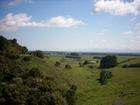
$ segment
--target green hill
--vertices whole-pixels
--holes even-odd
[[[19,54],[23,54],[27,52],[28,52],[27,48],[22,46],[18,44],[16,39],[9,40],[5,38],[2,36],[0,36],[0,52],[13,53]]]
[[[107,81],[109,82],[105,85],[101,85],[98,80],[100,76],[100,72],[101,72],[98,68],[101,60],[93,58],[94,57],[90,55],[81,55],[81,59],[79,60],[65,57],[65,55],[54,54],[56,55],[48,55],[41,58],[34,55],[28,55],[24,56],[23,54],[20,58],[16,59],[11,59],[7,56],[0,55],[0,105],[139,105],[140,101],[140,68],[136,67],[128,68],[122,68],[123,65],[126,64],[140,63],[140,56],[135,57],[123,56],[117,56],[118,60],[118,65],[113,68],[105,69],[112,72],[113,77]],[[1,51],[10,52],[18,52],[18,54],[22,54],[21,46],[16,44],[11,45],[11,40],[7,40],[4,42],[10,44],[4,44]],[[83,62],[86,60],[93,61],[99,61],[95,64],[85,65],[84,67],[80,67],[79,62]],[[68,63],[71,67],[71,70],[65,67]],[[56,62],[60,62],[59,66],[55,66]]]
[[[33,58],[31,63],[27,64],[30,67],[39,67],[40,69],[43,73],[55,76],[58,83],[60,87],[66,87],[70,84],[73,84],[77,86],[77,97],[78,95],[77,104],[75,105],[139,105],[140,101],[139,99],[140,97],[140,89],[139,91],[140,83],[140,68],[123,68],[119,65],[114,68],[108,69],[106,69],[110,71],[113,73],[113,77],[109,80],[107,85],[101,85],[97,80],[99,77],[100,73],[99,69],[95,67],[91,69],[88,66],[84,67],[79,67],[78,63],[76,63],[71,59],[65,58],[60,67],[54,67],[55,61],[61,61],[61,59],[65,56],[51,56],[48,58],[41,59],[37,58]],[[67,63],[71,65],[73,69],[69,70],[65,69],[64,66]],[[133,60],[130,62],[140,62],[140,57],[137,57],[137,60]],[[124,59],[122,56],[121,59],[127,60],[126,59],[126,58],[124,55]],[[90,57],[85,58],[85,55],[83,59],[87,59]]]

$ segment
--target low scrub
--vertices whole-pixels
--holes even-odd
[[[25,56],[25,58],[24,56],[22,60],[25,61],[30,61],[31,59],[31,57],[29,56]]]
[[[72,69],[71,65],[70,64],[66,64],[65,67],[67,69]]]

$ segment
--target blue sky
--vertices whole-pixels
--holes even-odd
[[[98,49],[103,49],[99,51],[107,51],[113,49],[112,51],[140,51],[140,11],[140,1],[138,0],[127,1],[119,0],[61,0],[0,0],[0,34],[1,34],[8,38],[16,38],[20,44],[26,46],[30,50],[35,50],[40,49],[38,50],[65,51],[98,51]]]

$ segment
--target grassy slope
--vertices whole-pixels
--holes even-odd
[[[77,105],[112,105],[113,101],[115,103],[121,103],[121,105],[139,105],[140,101],[139,98],[140,100],[140,68],[121,68],[120,64],[119,66],[112,69],[110,69],[113,73],[114,77],[110,80],[109,80],[108,84],[103,86],[99,84],[97,80],[99,77],[99,71],[97,68],[91,69],[90,69],[87,67],[82,68],[72,60],[66,58],[64,62],[59,69],[53,66],[56,60],[57,61],[58,61],[63,57],[59,56],[52,56],[48,59],[46,58],[44,59],[34,58],[33,57],[31,62],[27,64],[29,68],[34,67],[40,68],[41,71],[49,75],[54,75],[59,85],[62,87],[66,86],[70,84],[74,84],[77,85],[78,88],[77,93],[78,96]],[[68,70],[64,69],[64,64],[66,64],[68,63],[72,65],[72,70]],[[121,61],[126,59],[128,58],[119,57],[119,61]],[[140,62],[140,59],[135,60],[129,61],[130,62]],[[89,57],[85,57],[82,59],[89,59]],[[120,104],[116,104],[114,105],[118,105]]]

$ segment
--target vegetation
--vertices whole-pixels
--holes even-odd
[[[65,67],[67,69],[72,69],[71,65],[70,64],[66,64]]]
[[[71,53],[67,55],[66,54],[66,58],[70,58],[79,59],[81,58],[79,54],[77,53]]]
[[[43,52],[39,50],[32,52],[31,53],[31,54],[40,58],[43,58],[44,56]]]
[[[112,73],[113,72],[103,70],[100,72],[100,76],[99,80],[102,85],[108,84],[107,83],[108,79],[109,79],[113,76]]]
[[[19,54],[24,54],[28,52],[28,49],[25,47],[23,47],[18,44],[17,45],[17,40],[15,39],[9,40],[5,38],[2,36],[0,36],[0,52],[6,53]]]
[[[0,56],[0,105],[75,105],[76,101],[76,86],[74,85],[70,86],[72,87],[64,88],[63,92],[60,88],[59,88],[56,81],[54,77],[49,78],[48,76],[43,74],[38,68],[32,68],[30,69],[25,67],[20,60],[17,60],[17,58],[14,54],[14,56],[9,55],[11,53],[7,51],[6,55],[3,53]],[[36,56],[37,56],[42,58],[42,54],[39,50],[35,52]],[[31,60],[29,56],[25,56],[22,60],[27,61]],[[6,47],[2,49],[1,48],[1,52],[5,52]],[[16,51],[14,50],[18,50],[22,48],[22,47],[18,49],[13,50],[15,53]],[[8,40],[4,42],[4,43],[8,43]],[[15,44],[16,41],[17,40],[13,40]],[[18,58],[21,56],[17,54]],[[8,53],[8,55],[7,57],[7,53]]]
[[[30,61],[31,59],[31,57],[29,56],[25,56],[25,58],[24,56],[22,60],[25,61]]]
[[[104,70],[99,72],[100,63],[101,62],[97,62],[94,66],[90,64],[84,67],[79,67],[79,62],[83,62],[81,64],[86,60],[90,61],[94,60],[95,61],[102,61],[98,58],[93,58],[93,54],[80,55],[81,57],[80,61],[77,61],[77,59],[73,59],[67,58],[61,59],[65,57],[65,54],[50,54],[49,59],[45,57],[41,59],[39,57],[33,56],[28,55],[28,51],[26,54],[22,53],[13,53],[18,55],[19,58],[14,59],[7,56],[8,52],[4,50],[1,50],[0,55],[0,105],[114,105],[118,104],[123,105],[139,105],[140,101],[140,88],[139,90],[140,84],[140,71],[138,67],[121,68],[123,65],[136,64],[140,62],[140,56],[116,56],[119,63],[113,68],[102,69]],[[55,70],[56,67],[53,65],[57,62],[61,63],[61,67],[57,68],[61,70]],[[70,70],[66,70],[65,65],[69,64],[73,68]],[[12,48],[14,52],[22,48],[16,49]],[[29,56],[30,62],[22,59],[28,59]],[[101,80],[103,84],[106,83],[108,84],[102,85],[101,86]],[[13,54],[12,52],[8,54]],[[136,58],[132,60],[131,58]],[[126,61],[127,59],[131,60]],[[98,78],[100,81],[97,81]],[[88,66],[92,66],[91,68]],[[97,56],[99,55],[94,55]]]
[[[117,65],[117,57],[115,56],[106,56],[101,59],[100,68],[109,68],[113,67]]]
[[[60,67],[61,63],[57,61],[56,60],[55,65],[56,67]]]
[[[132,68],[133,67],[140,68],[140,63],[137,63],[133,64],[126,64],[121,67],[125,68]]]

